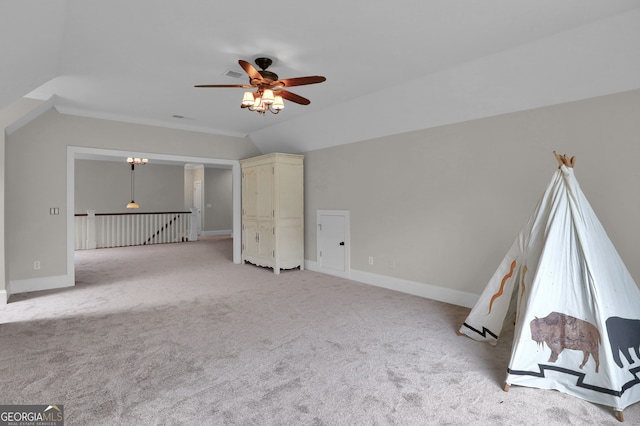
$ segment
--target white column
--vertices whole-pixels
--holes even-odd
[[[192,206],[191,210],[189,230],[189,241],[198,241],[198,233],[200,229],[200,212],[198,208]]]
[[[86,238],[85,249],[97,249],[96,236],[96,229],[95,210],[87,210],[87,219]]]

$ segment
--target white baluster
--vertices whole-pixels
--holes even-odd
[[[95,214],[95,210],[87,210],[86,223],[85,248],[90,249],[96,249],[96,239],[95,235],[96,233]]]

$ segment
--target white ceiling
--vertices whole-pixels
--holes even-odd
[[[3,0],[0,4],[3,65],[0,69],[0,108],[23,96],[47,98],[55,94],[55,105],[59,112],[251,138],[262,152],[282,151],[299,152],[503,113],[640,88],[640,0],[367,0],[327,0],[315,3],[292,0],[255,1],[169,0]],[[270,69],[282,78],[316,75],[326,76],[326,83],[292,88],[293,92],[312,100],[308,107],[287,102],[281,114],[262,116],[239,108],[243,89],[195,89],[194,84],[236,84],[248,81],[225,76],[228,70],[242,72],[237,59],[250,61],[263,54],[277,59]]]

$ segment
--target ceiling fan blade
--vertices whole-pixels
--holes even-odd
[[[247,85],[233,84],[235,85],[196,85],[193,87],[200,88],[252,88],[255,86]]]
[[[320,83],[326,81],[326,78],[322,76],[309,76],[305,77],[301,77],[285,79],[280,80],[274,84],[281,85],[278,83],[283,83],[285,87],[289,87],[305,85]]]
[[[308,105],[310,104],[310,100],[293,93],[286,90],[278,90],[276,93],[289,101],[303,105]]]
[[[259,82],[263,82],[264,80],[261,74],[249,63],[243,60],[238,60],[239,64],[249,76],[252,84],[254,84],[253,80],[257,80]]]

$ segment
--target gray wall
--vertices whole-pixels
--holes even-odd
[[[235,160],[260,154],[254,145],[249,139],[200,133],[60,114],[55,109],[51,109],[7,137],[5,142],[6,148],[5,175],[7,180],[5,217],[6,223],[5,243],[7,247],[6,263],[10,280],[18,280],[67,275],[66,253],[66,202],[67,146],[73,146],[120,150],[136,153],[151,153]],[[60,207],[60,216],[49,216],[49,207]],[[37,258],[41,263],[41,270],[33,270],[33,262]],[[24,159],[29,159],[28,166]]]
[[[0,168],[2,172],[0,176],[0,223],[4,225],[0,227],[0,304],[6,303],[8,296],[6,289],[6,284],[9,278],[9,269],[7,265],[8,250],[7,235],[5,231],[7,227],[6,203],[8,191],[7,187],[11,181],[7,180],[6,165],[6,149],[8,128],[14,125],[21,120],[43,107],[44,102],[27,99],[21,99],[13,104],[0,110]]]
[[[135,168],[135,200],[141,207],[133,212],[153,212],[186,211],[193,206],[193,180],[202,180],[204,196],[204,232],[231,231],[233,224],[232,170],[228,169],[204,167],[195,169],[179,165],[158,164],[150,163]],[[84,213],[88,210],[94,210],[98,213],[123,213],[132,212],[126,205],[130,200],[130,166],[124,160],[120,162],[76,159],[74,190],[75,214]]]
[[[316,261],[316,210],[321,209],[349,210],[351,215],[351,269],[479,294],[529,217],[557,167],[552,150],[577,156],[575,173],[586,195],[636,281],[640,284],[640,264],[636,261],[640,237],[640,167],[640,90],[487,118],[305,153],[305,258]],[[368,256],[374,256],[374,265],[368,265]],[[395,260],[395,269],[388,266],[391,259]]]
[[[640,265],[637,261],[637,249],[640,238],[640,168],[640,91],[633,91],[381,138],[305,153],[305,259],[316,260],[315,214],[318,209],[345,209],[351,211],[351,257],[353,269],[479,294],[532,211],[556,168],[552,150],[577,156],[576,175],[586,195],[636,281],[640,283]],[[250,140],[63,115],[53,109],[6,137],[5,240],[10,279],[25,279],[66,274],[66,145],[122,150],[233,159],[245,158],[260,154]],[[49,216],[49,207],[61,207],[60,216]],[[43,263],[39,272],[32,269],[35,257]],[[395,259],[395,269],[390,269],[387,259]],[[374,256],[374,265],[368,265],[367,256]]]
[[[125,207],[130,200],[131,176],[130,166],[123,157],[122,162],[89,160],[75,160],[75,180],[74,193],[75,213],[86,213],[86,210],[94,210],[98,213],[157,212],[184,211],[184,167],[180,165],[155,164],[151,163],[135,168],[135,201],[140,205],[140,209],[132,210]]]

